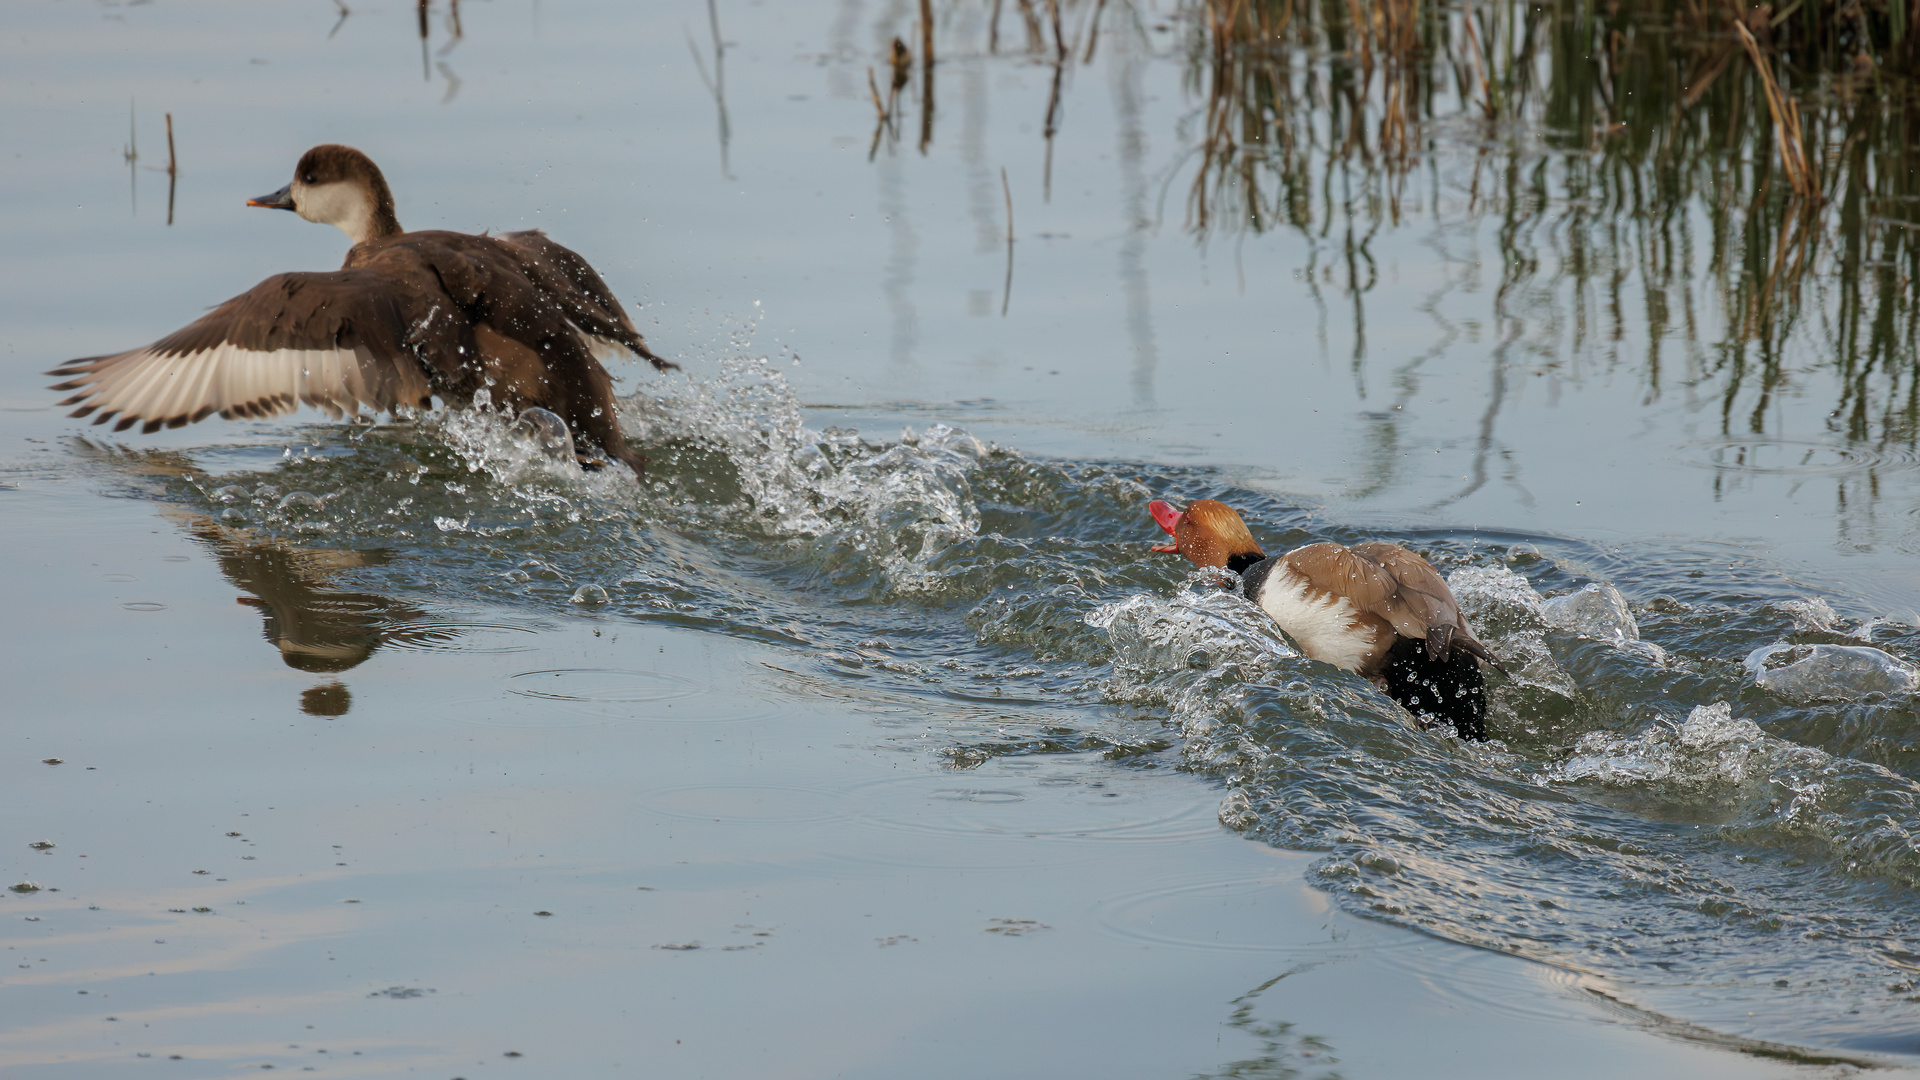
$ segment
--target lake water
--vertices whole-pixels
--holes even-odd
[[[1220,168],[1221,112],[1191,5],[1067,4],[1068,63],[1030,43],[1020,4],[937,3],[933,107],[917,64],[878,131],[894,36],[918,50],[917,5],[880,2],[460,5],[34,2],[0,19],[9,166],[0,170],[0,523],[7,610],[0,1070],[17,1077],[210,1076],[268,1066],[335,1075],[1018,1076],[1823,1075],[1920,1065],[1920,723],[1907,664],[1920,654],[1920,490],[1902,200],[1864,197],[1841,244],[1727,242],[1725,210],[1750,175],[1702,156],[1696,187],[1644,205],[1628,196],[1663,137],[1525,112],[1491,124],[1437,90],[1415,152],[1382,157],[1377,112],[1344,130],[1338,62],[1303,54],[1254,126],[1299,122],[1259,172]],[[628,429],[653,459],[647,483],[550,461],[495,416],[444,412],[357,426],[305,415],[114,436],[54,409],[46,368],[150,341],[275,271],[336,267],[342,236],[242,202],[283,185],[304,148],[350,142],[382,164],[409,228],[546,228],[597,266],[677,374],[620,366]],[[1313,540],[1403,539],[1440,566],[1513,678],[1493,680],[1492,745],[1425,734],[1362,681],[1300,659],[1258,611],[1163,554],[1145,502],[1210,497],[1238,506],[1270,551]],[[1779,665],[1823,645],[1883,649],[1871,666],[1822,683]]]

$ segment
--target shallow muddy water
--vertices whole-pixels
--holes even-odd
[[[0,526],[9,555],[8,746],[0,1070],[31,1077],[293,1066],[331,1074],[776,1075],[1800,1075],[1920,1062],[1917,515],[1909,346],[1889,337],[1856,364],[1845,320],[1890,289],[1816,252],[1796,317],[1757,322],[1722,258],[1713,201],[1686,197],[1652,217],[1579,178],[1610,155],[1533,116],[1480,126],[1440,93],[1418,169],[1362,169],[1302,128],[1310,181],[1275,225],[1217,178],[1189,8],[1068,4],[1073,61],[1057,71],[1008,4],[993,52],[986,4],[938,4],[933,113],[916,67],[892,125],[873,126],[891,38],[918,41],[909,4],[843,3],[645,7],[509,3],[288,9],[168,2],[20,5],[7,17],[0,405]],[[410,228],[547,228],[598,266],[677,375],[621,366],[624,423],[653,460],[647,482],[550,459],[498,415],[460,411],[347,425],[303,415],[118,437],[62,416],[39,371],[155,338],[275,270],[337,266],[339,234],[244,207],[318,141],[353,142],[382,163]],[[1149,498],[1235,504],[1270,551],[1313,540],[1404,539],[1436,563],[1513,677],[1494,680],[1491,745],[1424,733],[1363,681],[1308,662],[1218,579],[1155,553]]]

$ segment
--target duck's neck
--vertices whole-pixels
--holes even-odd
[[[1225,564],[1227,569],[1236,574],[1244,575],[1249,568],[1265,560],[1266,556],[1258,550],[1244,552],[1230,556]]]
[[[336,225],[355,245],[402,234],[404,230],[398,221],[392,196],[383,179],[375,175],[365,187],[347,183],[335,183],[309,188],[305,194],[301,214],[310,220]]]

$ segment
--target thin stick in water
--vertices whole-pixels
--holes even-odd
[[[925,155],[932,140],[933,124],[935,108],[934,91],[934,74],[935,58],[933,42],[933,17],[931,0],[919,0],[920,20],[921,24],[923,89],[921,136],[919,146],[920,152]]]
[[[1007,223],[1007,234],[1006,241],[1007,253],[1005,279],[1003,290],[1003,298],[1002,317],[1006,316],[1010,302],[1010,292],[1013,269],[1014,238],[1013,211],[1009,184],[1005,168],[1003,165],[1000,170],[1003,186]]]
[[[1763,91],[1771,116],[1782,163],[1791,189],[1795,196],[1810,199],[1818,198],[1817,184],[1813,178],[1810,158],[1804,146],[1802,129],[1796,104],[1785,98],[1754,37],[1743,21],[1735,18],[1734,27],[1763,84]]]
[[[165,117],[169,157],[167,171],[169,177],[168,210],[167,224],[171,226],[174,222],[175,195],[178,174],[172,118],[169,111]]]
[[[1099,22],[1106,0],[1097,0],[1089,24],[1087,47],[1083,57],[1083,64],[1091,64],[1094,58],[1099,30]]]
[[[136,104],[130,100],[129,141],[123,153],[123,157],[129,168],[130,176],[130,195],[132,212],[137,215],[137,166],[138,158],[137,141]]]

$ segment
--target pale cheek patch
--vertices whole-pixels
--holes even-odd
[[[301,185],[295,188],[295,196],[299,216],[311,222],[336,225],[357,245],[370,237],[373,211],[369,194],[364,188],[343,181],[318,185]]]

